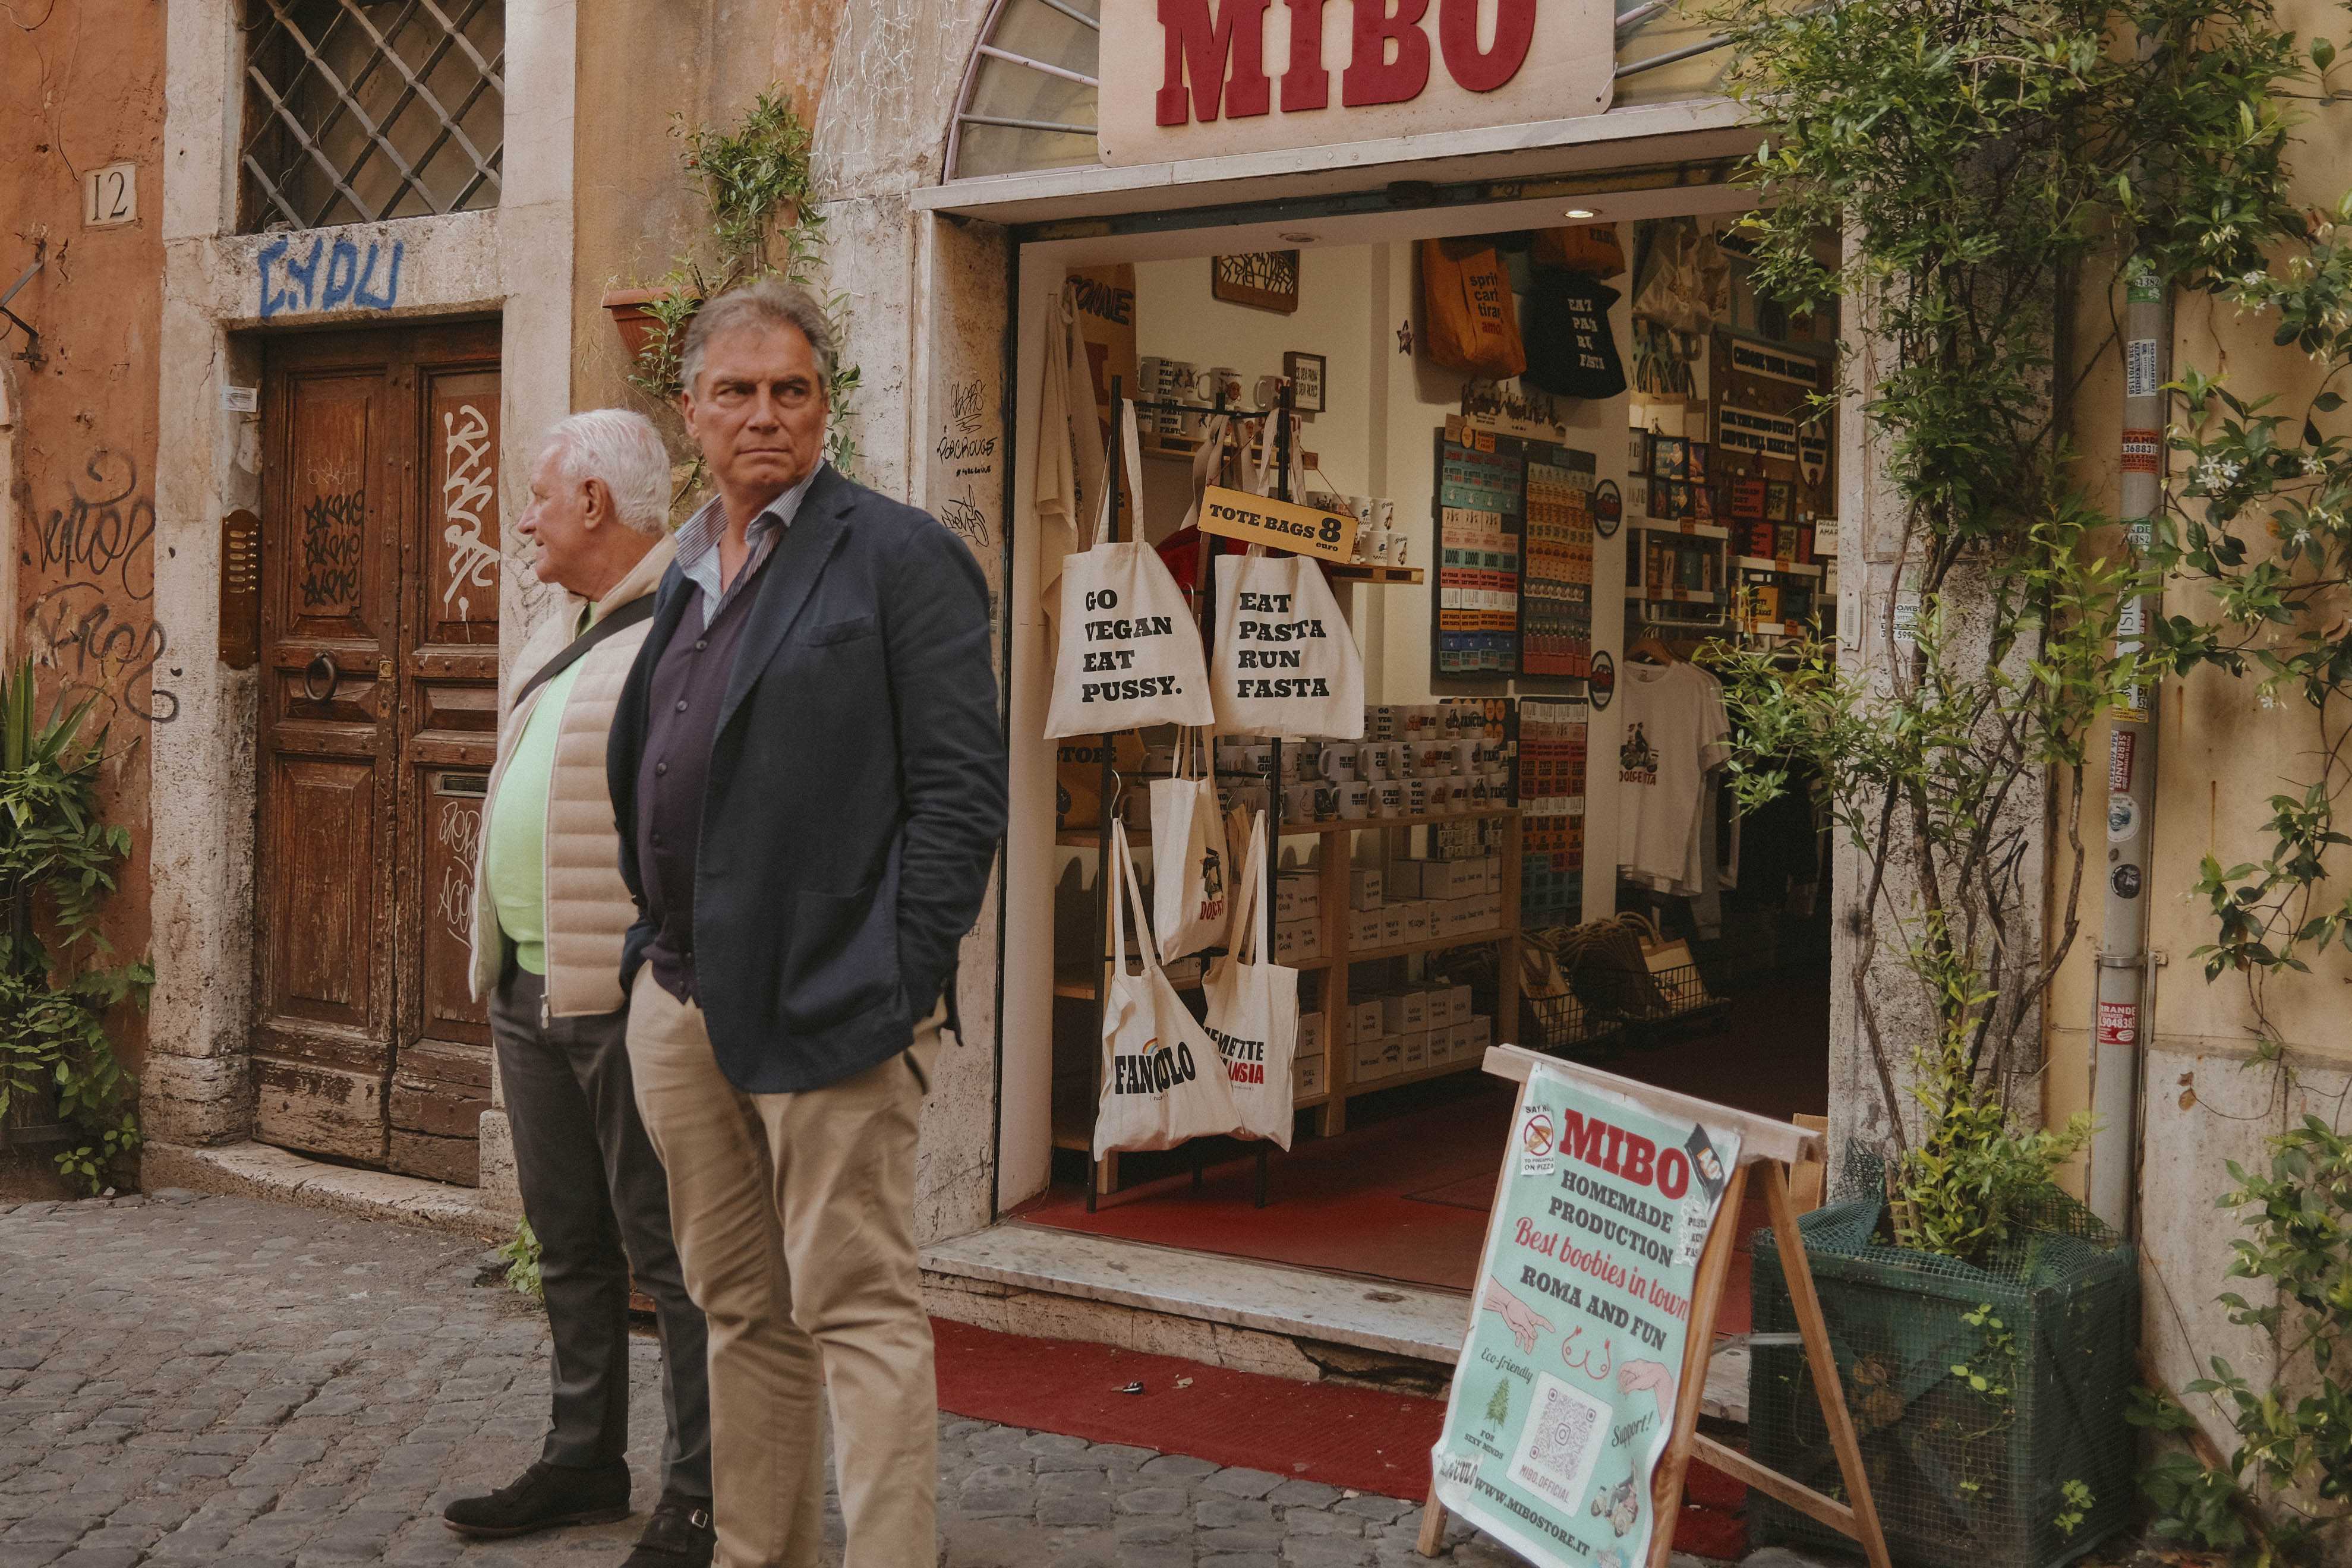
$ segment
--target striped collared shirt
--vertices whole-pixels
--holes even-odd
[[[719,543],[726,525],[722,497],[715,496],[677,530],[676,561],[686,579],[699,590],[704,625],[708,625],[735,591],[752,578],[792,522],[824,465],[821,461],[800,483],[780,495],[750,521],[746,530],[747,556],[733,578],[722,590]]]

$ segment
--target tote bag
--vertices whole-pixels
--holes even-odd
[[[1158,955],[1163,964],[1224,941],[1230,920],[1230,859],[1213,782],[1193,775],[1196,737],[1180,731],[1176,777],[1150,781],[1150,797],[1154,866],[1153,922]]]
[[[1218,731],[1358,739],[1363,736],[1363,671],[1353,634],[1316,563],[1301,556],[1267,557],[1255,549],[1239,559],[1219,561],[1213,679],[1215,720]]]
[[[1526,361],[1516,313],[1516,304],[1507,267],[1494,246],[1476,240],[1457,241],[1431,239],[1421,242],[1425,346],[1429,358],[1439,366],[1497,381],[1516,377],[1526,369]]]
[[[1140,936],[1144,914],[1123,825],[1113,823],[1108,872],[1117,883],[1112,890],[1114,963],[1103,1010],[1102,1086],[1093,1137],[1093,1157],[1098,1160],[1113,1150],[1146,1151],[1171,1148],[1195,1136],[1227,1134],[1239,1129],[1238,1113],[1214,1044],[1169,981],[1149,945],[1139,941],[1141,974],[1130,977],[1127,969],[1127,935],[1130,917]]]
[[[1107,476],[1100,491],[1093,548],[1065,559],[1054,688],[1045,733],[1049,739],[1160,724],[1206,725],[1214,717],[1200,640],[1181,591],[1146,538],[1140,513],[1141,462],[1134,407],[1125,403],[1121,433],[1136,504],[1136,538],[1112,543],[1109,538],[1114,476]]]
[[[1219,1053],[1243,1133],[1269,1140],[1286,1152],[1291,1145],[1293,1124],[1293,1069],[1298,1021],[1297,970],[1265,961],[1269,938],[1264,889],[1267,849],[1265,814],[1255,817],[1247,851],[1238,867],[1233,950],[1213,967],[1206,982],[1206,1027]]]

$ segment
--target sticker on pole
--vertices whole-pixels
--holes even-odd
[[[2100,1001],[2097,1005],[2096,1044],[2102,1048],[2131,1048],[2137,1044],[2137,1003]]]
[[[2158,474],[2160,465],[2161,440],[2158,431],[2151,429],[2128,429],[2123,432],[2121,445],[2121,468],[2123,473]]]
[[[2111,793],[2107,814],[2107,838],[2111,844],[2124,844],[2137,837],[2139,831],[2139,815],[2137,804],[2128,793]]]

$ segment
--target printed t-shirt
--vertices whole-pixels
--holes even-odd
[[[1701,886],[1700,821],[1706,772],[1729,757],[1728,723],[1717,682],[1704,671],[1683,662],[1655,666],[1628,661],[1620,674],[1622,731],[1619,753],[1620,868],[1688,889]]]

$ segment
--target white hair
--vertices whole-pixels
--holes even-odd
[[[606,408],[572,414],[553,425],[545,444],[558,453],[558,470],[573,482],[600,479],[612,496],[617,520],[637,533],[658,537],[665,528],[673,492],[670,458],[653,423],[642,414],[627,410]]]

